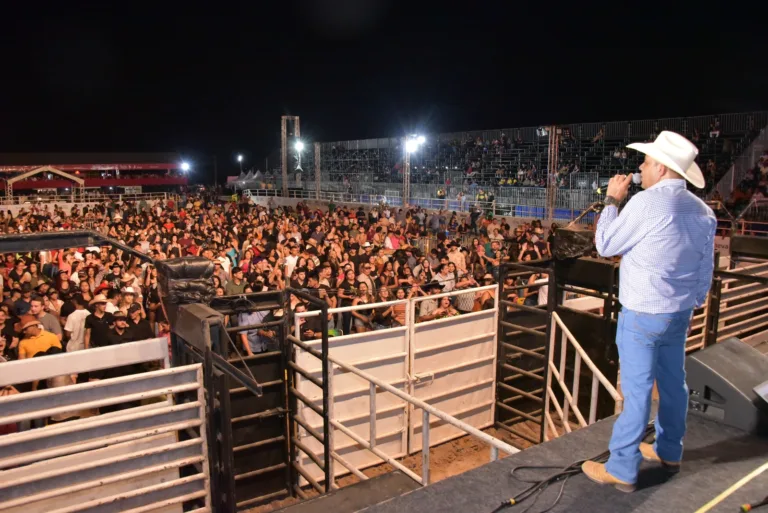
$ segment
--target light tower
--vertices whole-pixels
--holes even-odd
[[[416,135],[414,134],[403,137],[403,144],[405,153],[404,158],[403,183],[403,206],[407,206],[410,198],[410,154],[417,151],[420,146],[426,142],[426,138],[422,135]]]
[[[303,150],[303,143],[299,140],[300,134],[300,118],[297,116],[282,116],[281,121],[281,164],[282,186],[282,196],[288,197],[288,164],[289,136],[294,142],[294,149],[300,152],[299,143]],[[289,122],[291,126],[289,128]]]

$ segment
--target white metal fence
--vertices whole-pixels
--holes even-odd
[[[336,369],[331,375],[329,406],[334,452],[331,456],[342,465],[334,467],[334,477],[350,472],[360,477],[360,469],[385,461],[391,463],[396,459],[421,450],[426,439],[428,448],[465,434],[480,432],[484,441],[493,440],[494,447],[508,453],[517,450],[477,430],[491,426],[494,420],[497,308],[424,322],[415,322],[420,302],[489,291],[496,297],[497,286],[493,285],[413,299],[332,309],[328,311],[333,315],[350,311],[402,305],[406,307],[406,323],[399,327],[329,338],[329,359]],[[316,357],[321,342],[312,340],[296,344],[307,349],[297,351],[296,362],[312,379],[305,379],[297,372],[295,388],[317,406],[321,404],[322,392],[315,382],[321,377],[320,361]],[[297,438],[304,447],[299,463],[313,480],[322,480],[323,472],[316,462],[322,460],[323,447],[316,437],[302,431]],[[322,419],[313,408],[300,405],[297,415],[310,430],[322,431]],[[320,315],[314,311],[296,314],[295,335],[298,340],[301,319]],[[418,480],[429,480],[427,469],[421,478],[410,475]]]
[[[753,345],[768,339],[768,292],[768,286],[735,278],[723,279],[719,306],[717,343],[731,337],[739,337],[743,342]],[[764,277],[768,277],[768,262],[763,263],[751,264],[744,263],[738,264],[732,271],[744,274]]]
[[[148,203],[160,200],[166,203],[169,196],[168,193],[138,193],[136,194],[87,194],[83,196],[75,195],[26,195],[22,194],[16,195],[10,198],[1,198],[0,205],[22,205],[33,204],[64,203],[98,203],[111,201],[115,201],[119,203],[128,202],[136,202],[147,201]]]
[[[80,511],[149,511],[180,512],[194,500],[202,500],[206,506],[193,510],[199,513],[211,511],[205,421],[205,401],[201,364],[168,369],[168,342],[164,338],[89,350],[4,363],[0,379],[0,388],[36,380],[45,380],[61,376],[156,361],[164,362],[166,369],[0,397],[0,425],[22,422],[128,402],[141,402],[141,406],[0,436],[0,511],[16,513],[39,511],[75,512]],[[172,393],[195,393],[195,401],[174,405]],[[198,435],[179,442],[178,431],[197,430]]]
[[[425,301],[435,301],[441,298],[492,291],[494,298],[494,308],[410,325],[409,348],[410,370],[410,394],[471,425],[481,429],[492,425],[494,421],[495,403],[495,388],[498,311],[497,285],[492,285],[461,291],[457,291],[412,299],[409,308],[415,317],[415,310]],[[462,435],[462,431],[455,426],[442,422],[433,427],[429,444],[436,445]],[[422,421],[411,411],[409,426],[409,454],[421,450]]]
[[[562,435],[594,423],[597,417],[598,397],[601,385],[615,402],[615,413],[620,413],[624,401],[616,389],[599,370],[586,353],[556,312],[552,312],[551,319],[548,368],[544,406],[545,425],[544,436],[545,441]],[[589,411],[586,418],[579,407],[579,393],[584,364],[591,374],[591,387]],[[567,360],[570,346],[574,358],[571,384],[566,383]],[[561,333],[559,366],[555,364],[555,359],[558,328]],[[564,398],[561,406],[553,389],[556,383]],[[550,413],[553,406],[558,416],[560,429],[555,423]],[[576,421],[576,427],[572,426],[571,412]]]
[[[334,377],[329,402],[329,416],[346,427],[360,437],[370,436],[370,441],[381,451],[393,458],[398,458],[407,455],[407,433],[406,427],[408,412],[406,402],[390,394],[371,392],[369,383],[353,374],[345,373]],[[405,326],[362,333],[347,334],[329,339],[329,355],[357,368],[384,382],[405,392],[409,392],[409,352],[408,327],[411,320],[407,317]],[[333,435],[335,452],[357,469],[377,464],[381,461],[376,455],[360,448],[354,439],[342,433]],[[308,351],[296,350],[296,364],[317,380],[321,379],[321,363]],[[318,405],[322,405],[322,390],[310,380],[296,374],[296,389]],[[322,418],[310,407],[299,402],[297,415],[314,429],[322,431]],[[299,434],[299,441],[315,454],[323,455],[323,446],[315,437]],[[324,473],[305,452],[301,463],[315,479],[321,479]],[[357,311],[370,310],[372,306],[367,304],[328,310],[333,315]],[[295,314],[295,337],[300,338],[300,323],[302,319],[318,316],[318,311]],[[372,305],[376,307],[384,307],[407,304],[407,300]],[[308,347],[319,351],[321,340],[304,341]],[[336,466],[336,476],[346,472],[345,468]]]

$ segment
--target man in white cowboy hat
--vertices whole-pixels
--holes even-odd
[[[698,149],[682,135],[664,130],[653,143],[635,143],[627,146],[646,154],[640,167],[643,192],[634,195],[619,214],[618,207],[626,197],[633,175],[616,175],[608,183],[604,209],[597,224],[595,239],[598,252],[605,257],[621,255],[619,298],[623,308],[619,315],[616,339],[620,358],[621,385],[625,406],[614,426],[609,448],[611,456],[605,465],[587,461],[582,467],[587,477],[601,484],[610,484],[625,492],[635,490],[641,459],[658,463],[671,472],[678,472],[682,458],[688,398],[684,367],[685,344],[693,309],[705,302],[711,283],[714,264],[714,240],[716,220],[712,210],[700,199],[686,189],[686,181],[701,189],[706,185],[702,173],[695,161]],[[650,413],[654,380],[657,384],[660,402],[655,424],[656,438],[654,445],[642,442]]]

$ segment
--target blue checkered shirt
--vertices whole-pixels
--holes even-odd
[[[714,263],[714,239],[717,222],[712,210],[700,199],[686,189],[686,181],[668,178],[632,197],[619,214],[616,206],[606,206],[597,223],[595,240],[598,253],[605,257],[621,255],[619,299],[623,306],[634,311],[653,314],[678,312],[703,305],[711,285]]]

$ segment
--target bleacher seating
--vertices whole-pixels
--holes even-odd
[[[653,140],[660,131],[667,129],[681,133],[696,143],[701,151],[697,160],[707,179],[708,189],[712,187],[768,120],[765,112],[640,121],[559,125],[556,136],[560,137],[558,175],[560,188],[572,188],[570,176],[574,173],[595,173],[601,185],[614,173],[634,171],[641,162],[641,154],[624,148],[627,144]],[[495,190],[498,197],[509,187],[542,187],[546,185],[549,138],[554,135],[540,128],[525,128],[427,135],[427,142],[411,156],[411,184],[449,188],[449,194],[467,186]],[[389,188],[402,181],[403,151],[400,138],[351,141],[324,144],[321,155],[321,181],[343,184],[345,188],[374,187],[376,183]]]

